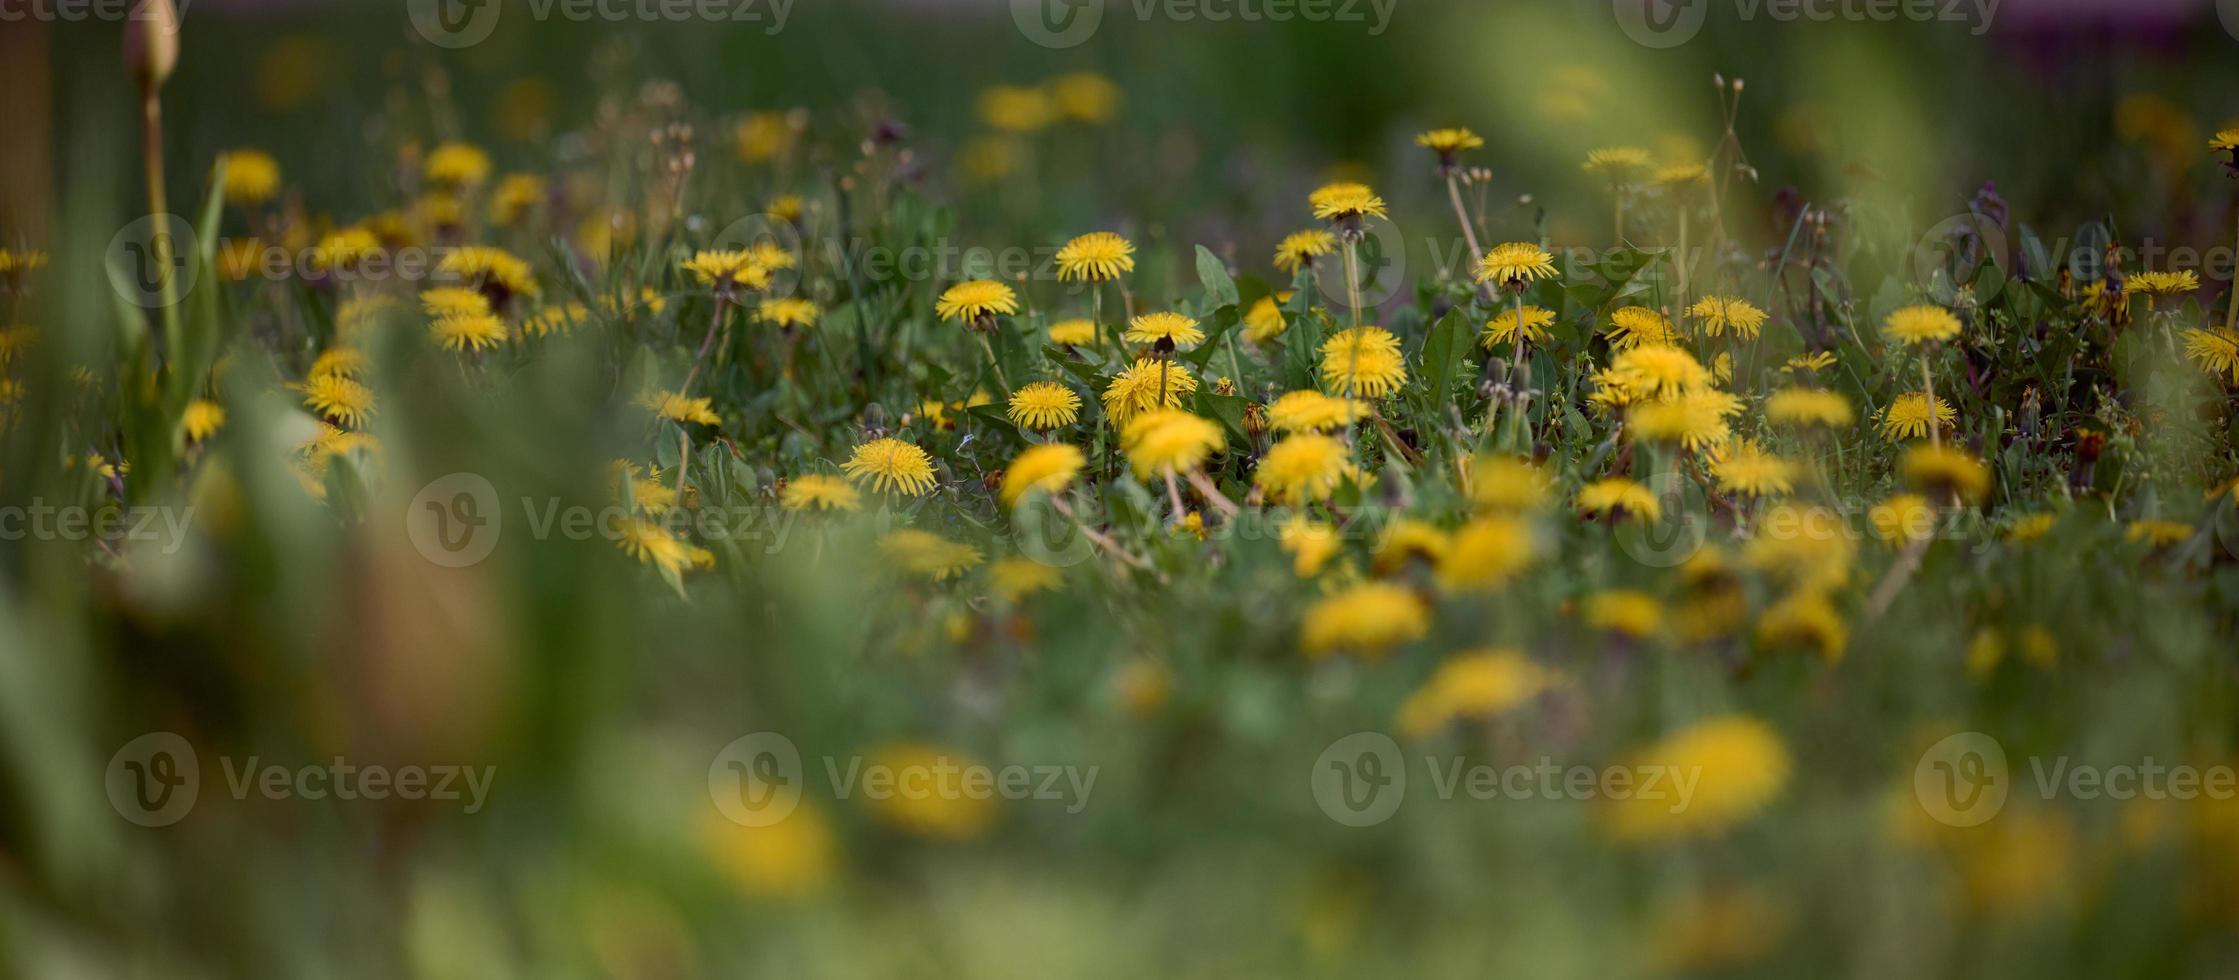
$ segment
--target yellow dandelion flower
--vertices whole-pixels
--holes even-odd
[[[1742,442],[1717,455],[1710,468],[1721,489],[1734,494],[1757,497],[1786,495],[1793,492],[1798,465],[1763,451],[1753,443]]]
[[[1589,628],[1640,640],[1652,636],[1661,630],[1665,618],[1663,606],[1654,596],[1635,590],[1617,589],[1597,592],[1586,597],[1582,606],[1583,620]]]
[[[1652,770],[1694,780],[1691,796],[1684,797],[1676,784],[1609,799],[1603,814],[1606,829],[1618,840],[1646,842],[1717,836],[1755,817],[1784,793],[1792,768],[1790,752],[1776,731],[1763,722],[1747,716],[1731,715],[1706,719],[1678,731],[1632,755],[1627,764],[1637,770]]]
[[[688,546],[655,522],[632,517],[618,521],[616,543],[621,550],[643,564],[652,566],[667,574],[680,574],[691,564],[692,556]]]
[[[931,458],[922,448],[892,437],[881,437],[856,446],[842,469],[850,478],[868,483],[875,492],[897,492],[913,496],[922,496],[933,491],[937,484]]]
[[[1611,325],[1607,333],[1613,350],[1623,351],[1645,346],[1668,346],[1678,344],[1679,338],[1676,328],[1661,312],[1638,306],[1626,306],[1611,313]]]
[[[1784,363],[1785,369],[1796,372],[1815,372],[1827,369],[1837,363],[1836,355],[1828,351],[1820,351],[1794,356]]]
[[[1505,289],[1515,289],[1536,280],[1554,278],[1558,273],[1553,256],[1537,244],[1525,242],[1511,242],[1494,246],[1480,262],[1475,279],[1481,283],[1494,283]]]
[[[228,201],[244,205],[256,205],[271,200],[278,192],[281,182],[281,170],[277,160],[267,153],[254,149],[237,149],[223,154],[220,159],[224,168],[223,193]]]
[[[1051,324],[1048,329],[1048,337],[1051,344],[1066,346],[1083,346],[1095,344],[1097,331],[1095,322],[1084,318],[1061,321]]]
[[[978,96],[977,107],[981,120],[996,130],[1013,133],[1031,132],[1048,126],[1055,120],[1057,110],[1050,97],[1039,89],[1020,86],[991,86]]]
[[[1847,427],[1853,423],[1855,415],[1848,400],[1839,393],[1819,388],[1790,387],[1777,390],[1767,397],[1765,407],[1767,417],[1773,424],[1798,428],[1822,427],[1831,429]]]
[[[772,197],[765,207],[765,213],[771,217],[790,224],[798,224],[805,213],[805,203],[801,196],[794,194],[784,194]]]
[[[2207,329],[2191,328],[2182,332],[2185,355],[2209,373],[2224,379],[2226,385],[2239,387],[2239,332],[2227,327],[2212,327]]]
[[[1368,659],[1380,659],[1396,647],[1427,635],[1430,625],[1430,609],[1410,590],[1388,583],[1372,582],[1357,585],[1319,600],[1307,610],[1301,625],[1301,641],[1308,658],[1318,659],[1337,652],[1350,652]]]
[[[1700,322],[1705,333],[1713,337],[1724,336],[1729,330],[1742,339],[1756,339],[1768,317],[1766,313],[1745,300],[1733,297],[1711,296],[1698,301],[1687,309],[1688,316]]]
[[[1822,590],[1811,587],[1804,587],[1769,606],[1758,620],[1757,635],[1759,643],[1772,648],[1802,647],[1817,651],[1825,661],[1836,662],[1842,660],[1847,648],[1848,630],[1839,613]]]
[[[1342,221],[1356,220],[1365,216],[1387,217],[1386,203],[1365,184],[1347,181],[1340,181],[1325,185],[1310,194],[1309,203],[1317,219]]]
[[[1198,389],[1198,382],[1182,364],[1144,358],[1137,360],[1114,376],[1102,397],[1106,414],[1117,424],[1124,425],[1139,414],[1160,408],[1181,406],[1184,396]]]
[[[1900,544],[1929,538],[1934,534],[1938,518],[1938,511],[1925,497],[1910,493],[1899,493],[1870,508],[1868,516],[1876,536],[1884,541]]]
[[[1553,483],[1541,466],[1526,459],[1504,456],[1489,456],[1471,462],[1469,492],[1471,502],[1480,509],[1509,512],[1522,512],[1536,510],[1545,505],[1553,489]]]
[[[851,512],[859,510],[861,505],[860,494],[852,484],[842,477],[826,474],[805,474],[788,480],[780,496],[781,507],[796,512],[813,510]]]
[[[217,433],[222,427],[226,418],[226,412],[222,405],[206,399],[195,399],[188,404],[181,416],[180,428],[188,443],[201,443]]]
[[[1278,541],[1281,550],[1292,556],[1294,574],[1302,579],[1316,575],[1327,561],[1342,549],[1342,542],[1335,528],[1327,524],[1293,514],[1279,526]]]
[[[1115,233],[1100,231],[1077,236],[1062,247],[1055,256],[1059,281],[1108,282],[1134,270],[1134,245]]]
[[[1415,138],[1416,145],[1431,150],[1440,156],[1444,162],[1451,163],[1453,157],[1462,152],[1483,147],[1484,140],[1467,128],[1440,128],[1418,134]]]
[[[1739,409],[1739,402],[1731,396],[1713,389],[1686,393],[1672,400],[1642,403],[1628,409],[1624,430],[1627,439],[1673,444],[1695,452],[1710,450],[1723,444],[1731,433],[1726,420]]]
[[[1371,565],[1373,571],[1380,576],[1395,574],[1412,562],[1421,560],[1434,569],[1450,549],[1450,536],[1443,530],[1427,522],[1410,518],[1396,521],[1386,527],[1372,554]]]
[[[1661,504],[1655,495],[1644,486],[1624,478],[1606,478],[1586,485],[1578,492],[1575,503],[1579,512],[1588,517],[1608,517],[1614,520],[1638,520],[1652,523],[1662,520]]]
[[[1017,604],[1029,596],[1058,589],[1063,581],[1062,572],[1058,568],[1025,558],[1012,557],[996,562],[988,571],[990,591],[1003,602]]]
[[[1951,425],[1956,419],[1955,409],[1940,398],[1932,400],[1928,394],[1921,392],[1908,392],[1899,395],[1882,412],[1880,427],[1885,437],[1894,440],[1927,438],[1931,425],[1941,428]]]
[[[430,317],[471,316],[489,315],[493,312],[487,297],[478,290],[458,287],[436,287],[424,291],[419,295],[423,309]]]
[[[312,250],[309,263],[315,271],[325,271],[352,268],[368,257],[383,251],[382,241],[367,229],[353,226],[332,232],[322,237]]]
[[[292,387],[303,393],[303,404],[325,419],[350,428],[362,428],[377,412],[377,402],[371,389],[349,378],[335,375],[307,377],[303,383]]]
[[[2184,522],[2153,519],[2144,519],[2131,522],[2126,528],[2125,540],[2131,542],[2144,542],[2155,548],[2166,548],[2183,542],[2194,534],[2193,526]]]
[[[1291,433],[1324,432],[1343,428],[1372,414],[1372,408],[1364,401],[1330,396],[1317,391],[1306,390],[1286,393],[1274,400],[1267,408],[1267,423],[1278,432]]]
[[[1032,490],[1052,494],[1061,493],[1073,483],[1086,464],[1085,455],[1076,447],[1061,443],[1046,443],[1029,447],[1013,459],[1004,473],[999,497],[1006,507],[1014,507],[1023,496]]]
[[[2141,271],[2129,277],[2126,283],[2126,289],[2131,292],[2154,296],[2179,295],[2196,291],[2201,287],[2198,275],[2191,271]]]
[[[1503,587],[1529,567],[1536,557],[1536,547],[1530,525],[1520,518],[1496,514],[1476,518],[1456,530],[1435,570],[1435,576],[1441,588],[1454,593],[1491,591]]]
[[[837,873],[839,845],[829,821],[812,801],[800,800],[784,818],[763,826],[744,826],[709,808],[699,820],[699,843],[726,878],[744,894],[770,899],[796,899],[816,894],[825,888]]]
[[[1013,393],[1008,404],[1008,416],[1017,425],[1035,431],[1047,431],[1076,422],[1081,401],[1078,395],[1069,388],[1054,382],[1043,381],[1026,384]]]
[[[1047,83],[1050,94],[1060,114],[1069,119],[1089,123],[1101,123],[1113,118],[1123,98],[1120,88],[1103,75],[1084,71],[1069,73],[1052,79]]]
[[[700,250],[681,264],[681,269],[690,273],[705,287],[719,291],[768,289],[771,283],[770,270],[755,260],[753,256],[744,250],[727,249],[723,250]]]
[[[1177,313],[1160,311],[1133,317],[1122,339],[1130,343],[1147,344],[1163,342],[1175,348],[1190,347],[1202,342],[1205,336],[1197,320]]]
[[[943,293],[936,305],[936,313],[942,320],[959,320],[969,322],[999,315],[1015,315],[1019,309],[1017,297],[1009,286],[992,280],[970,280],[953,285]]]
[[[1915,445],[1905,450],[1898,463],[1899,474],[1909,486],[1937,497],[1955,496],[1964,501],[1979,501],[1987,494],[1990,486],[1990,472],[1982,462],[1965,450],[1955,446]]]
[[[681,423],[721,425],[721,417],[712,410],[712,400],[707,397],[688,397],[677,391],[651,391],[639,396],[638,403],[642,406],[653,410],[658,418]]]
[[[430,332],[444,349],[452,351],[482,351],[493,348],[506,342],[508,335],[506,323],[494,314],[445,315],[431,321]]]
[[[888,773],[896,791],[864,798],[875,818],[907,835],[933,840],[960,841],[979,837],[992,828],[1000,815],[997,795],[962,778],[960,774],[977,771],[991,771],[991,767],[954,749],[914,743],[879,746],[867,754],[866,769]]]
[[[1309,433],[1290,436],[1274,444],[1262,458],[1254,473],[1254,484],[1265,492],[1269,499],[1278,503],[1299,503],[1328,499],[1348,476],[1358,479],[1357,471],[1349,462],[1349,453],[1344,443],[1330,436]]]
[[[1616,146],[1590,150],[1582,168],[1585,172],[1607,177],[1613,180],[1621,180],[1651,167],[1653,157],[1647,149],[1631,146]]]
[[[813,326],[821,312],[816,302],[800,297],[774,297],[762,300],[755,312],[755,319],[759,322],[776,326],[782,329],[803,328]]]
[[[1519,308],[1512,306],[1494,316],[1488,323],[1480,339],[1481,346],[1489,351],[1498,344],[1516,342],[1520,339],[1527,343],[1543,343],[1549,335],[1548,328],[1554,321],[1554,312],[1531,304]]]
[[[1325,229],[1310,229],[1288,235],[1279,241],[1274,253],[1273,264],[1286,274],[1295,276],[1300,270],[1314,259],[1333,254],[1339,245],[1334,234]]]
[[[588,321],[591,315],[588,307],[578,301],[544,307],[522,322],[521,331],[522,336],[539,338],[557,335],[562,336],[571,335],[577,326]]]
[[[1320,370],[1325,387],[1336,393],[1377,398],[1396,392],[1407,380],[1404,356],[1400,353],[1398,337],[1380,327],[1363,326],[1342,331],[1325,341],[1321,348]]]
[[[936,581],[946,581],[980,565],[984,557],[978,549],[966,544],[949,540],[933,533],[913,528],[901,528],[888,533],[879,540],[880,552],[902,572]]]
[[[1488,719],[1528,704],[1566,682],[1562,674],[1539,665],[1514,650],[1496,649],[1459,654],[1441,664],[1431,677],[1402,703],[1394,723],[1402,735],[1412,740],[1423,740],[1458,722]]]
[[[750,114],[739,123],[733,133],[735,144],[742,161],[749,163],[760,163],[772,160],[788,151],[794,144],[798,131],[788,112],[764,111]]]
[[[1652,182],[1666,189],[1678,189],[1706,184],[1710,181],[1710,172],[1704,164],[1697,162],[1664,165],[1656,169],[1651,176]]]
[[[1945,341],[1957,336],[1962,328],[1960,321],[1949,311],[1940,307],[1927,305],[1913,305],[1896,310],[1885,319],[1882,331],[1891,338],[1908,345],[1916,345]]]
[[[431,183],[453,188],[469,188],[479,186],[487,181],[492,168],[491,161],[486,152],[470,144],[453,142],[439,145],[425,157],[424,174]]]
[[[499,180],[491,195],[490,216],[492,223],[502,227],[510,227],[519,223],[544,203],[547,197],[547,185],[543,178],[533,174],[508,174]]]
[[[355,378],[366,372],[370,365],[369,358],[362,351],[347,347],[331,347],[316,357],[307,371],[307,377],[333,376]]]
[[[438,263],[436,273],[438,278],[473,283],[486,294],[491,294],[494,305],[513,295],[535,296],[540,291],[528,263],[500,248],[485,246],[466,246],[451,250]]]
[[[1167,472],[1184,472],[1197,468],[1209,456],[1225,446],[1225,438],[1218,424],[1183,410],[1170,408],[1148,411],[1134,417],[1122,429],[1120,442],[1137,477],[1146,479]]]
[[[2058,514],[2046,512],[2027,515],[2016,520],[2006,531],[2007,538],[2016,543],[2028,543],[2042,540],[2058,523]]]
[[[1248,342],[1263,343],[1281,336],[1289,327],[1279,303],[1288,297],[1262,296],[1252,306],[1243,317],[1243,336]]]
[[[1837,589],[1848,581],[1857,547],[1853,532],[1840,515],[1826,508],[1782,504],[1766,509],[1754,526],[1755,533],[1743,550],[1743,562],[1750,568],[1779,577],[1803,590]]]

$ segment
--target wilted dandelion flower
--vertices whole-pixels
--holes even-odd
[[[277,160],[267,153],[254,149],[238,149],[222,154],[220,161],[224,167],[223,191],[226,200],[245,205],[256,205],[271,200],[278,192],[281,181],[281,170]]]
[[[1477,517],[1456,530],[1435,570],[1435,576],[1442,590],[1456,593],[1494,590],[1503,587],[1528,568],[1535,558],[1535,543],[1530,525],[1520,518],[1497,514]]]
[[[1055,382],[1041,381],[1027,384],[1013,393],[1008,404],[1008,416],[1016,424],[1034,431],[1047,431],[1075,422],[1081,402],[1078,395],[1069,388]]]
[[[1504,289],[1515,289],[1536,280],[1556,277],[1558,272],[1552,255],[1536,244],[1525,242],[1511,242],[1496,245],[1480,261],[1476,279],[1479,283],[1493,283]]]
[[[1963,449],[1946,445],[1916,445],[1905,450],[1898,463],[1899,474],[1907,484],[1921,491],[1939,496],[1954,496],[1963,501],[1979,501],[1989,492],[1990,472],[1982,462]]]
[[[949,580],[981,564],[984,556],[978,549],[963,543],[951,541],[933,533],[913,528],[902,528],[886,533],[878,543],[882,554],[903,572],[937,581]]]
[[[721,249],[717,250],[699,250],[680,267],[695,277],[702,286],[723,293],[768,289],[771,283],[770,271],[744,250]]]
[[[1911,493],[1899,493],[1870,508],[1868,517],[1877,537],[1884,541],[1900,544],[1932,537],[1937,521],[1937,511],[1927,498]]]
[[[1133,317],[1123,337],[1126,342],[1144,344],[1163,343],[1168,349],[1188,347],[1202,342],[1205,336],[1195,319],[1177,313],[1161,311]]]
[[[1332,254],[1336,251],[1338,243],[1334,234],[1325,229],[1311,229],[1290,234],[1278,242],[1272,263],[1280,270],[1287,274],[1295,276],[1301,268],[1314,259]]]
[[[996,315],[1015,315],[1019,309],[1016,294],[1008,285],[990,280],[968,280],[952,286],[943,293],[936,305],[936,314],[944,320],[960,320],[970,324],[991,319]]]
[[[1400,586],[1379,582],[1362,583],[1321,599],[1308,609],[1301,624],[1301,640],[1306,654],[1315,660],[1337,652],[1350,652],[1368,659],[1380,659],[1398,646],[1427,635],[1430,625],[1430,610],[1415,594]]]
[[[507,340],[508,332],[503,320],[492,313],[445,315],[430,322],[430,333],[446,351],[484,351],[502,344]]]
[[[352,428],[361,428],[377,411],[376,399],[371,389],[348,377],[327,375],[310,377],[294,387],[303,394],[303,404],[328,421]]]
[[[1267,423],[1277,431],[1287,433],[1322,432],[1343,428],[1370,415],[1372,410],[1368,404],[1359,400],[1330,396],[1317,391],[1306,390],[1286,393],[1273,401],[1267,408]]]
[[[820,314],[817,304],[805,298],[795,297],[775,297],[762,300],[755,312],[755,319],[760,322],[777,326],[782,329],[803,328],[813,326]]]
[[[1814,427],[1841,428],[1851,425],[1855,417],[1848,400],[1840,394],[1826,389],[1790,387],[1778,390],[1768,396],[1765,405],[1767,418],[1774,424],[1802,428]]]
[[[1960,321],[1951,312],[1940,307],[1928,305],[1915,305],[1898,309],[1884,320],[1883,330],[1886,335],[1905,344],[1912,345],[1945,341],[1957,336],[1962,328]]]
[[[1481,346],[1488,350],[1501,343],[1517,342],[1519,338],[1526,343],[1542,343],[1549,335],[1548,328],[1554,321],[1554,312],[1531,304],[1520,307],[1512,306],[1495,315],[1488,323],[1480,339]]]
[[[1542,667],[1514,650],[1498,649],[1460,654],[1444,662],[1424,685],[1403,701],[1394,724],[1406,738],[1424,739],[1456,722],[1487,719],[1525,705],[1564,682],[1561,673]]]
[[[1739,338],[1754,339],[1759,336],[1762,326],[1767,321],[1767,313],[1744,300],[1732,297],[1712,296],[1698,301],[1688,308],[1687,314],[1701,323],[1705,332],[1714,337],[1722,336],[1730,330]]]
[[[805,474],[788,480],[779,498],[783,509],[796,512],[813,510],[851,512],[861,509],[860,494],[854,486],[842,477],[826,474]]]
[[[898,492],[913,496],[923,496],[935,489],[936,481],[930,456],[921,448],[893,437],[882,437],[857,445],[842,469],[850,478],[868,483],[875,492]]]
[[[217,433],[223,426],[226,416],[225,409],[219,403],[205,399],[195,399],[187,405],[181,416],[181,431],[189,443],[200,443]]]
[[[1931,400],[1930,396],[1921,392],[1908,392],[1899,395],[1883,410],[1880,427],[1886,437],[1894,440],[1926,438],[1932,424],[1939,427],[1951,425],[1956,419],[1955,409],[1941,399]]]
[[[713,411],[711,399],[706,397],[688,397],[679,392],[669,391],[651,391],[639,396],[638,404],[653,410],[658,418],[683,423],[717,425],[721,423],[721,417]]]
[[[1585,172],[1606,177],[1614,181],[1625,179],[1649,168],[1652,162],[1652,156],[1648,150],[1631,146],[1617,146],[1590,150],[1582,168]]]
[[[1711,469],[1721,488],[1730,493],[1756,497],[1785,495],[1792,492],[1797,469],[1796,464],[1763,451],[1754,443],[1743,441],[1719,454],[1712,464]]]
[[[1210,455],[1224,446],[1225,439],[1218,424],[1183,410],[1170,408],[1149,411],[1133,417],[1123,428],[1120,442],[1137,477],[1146,479],[1167,472],[1184,472],[1197,468]]]
[[[1326,435],[1309,433],[1290,436],[1274,444],[1262,458],[1254,472],[1253,484],[1263,490],[1269,499],[1278,503],[1301,503],[1328,499],[1346,476],[1359,476],[1349,461],[1349,453],[1343,442]]]
[[[491,159],[482,149],[469,144],[454,142],[439,145],[426,156],[423,172],[430,183],[452,188],[469,188],[479,186],[487,181],[491,171]]]
[[[2126,528],[2125,540],[2131,542],[2143,542],[2157,548],[2169,547],[2183,542],[2195,532],[2193,526],[2184,522],[2155,519],[2144,519],[2131,522]]]
[[[1115,233],[1100,231],[1082,235],[1071,240],[1057,252],[1055,259],[1059,281],[1107,282],[1134,270],[1134,245]]]
[[[1114,377],[1102,397],[1106,414],[1116,423],[1124,425],[1138,414],[1160,408],[1180,405],[1184,396],[1197,390],[1198,382],[1182,364],[1144,358],[1137,360]]]
[[[1362,326],[1341,331],[1322,344],[1321,372],[1325,386],[1336,392],[1376,398],[1396,392],[1406,382],[1407,376],[1397,337],[1379,326]]]
[[[1094,322],[1084,318],[1059,321],[1048,326],[1048,339],[1053,344],[1071,346],[1083,346],[1095,343],[1096,337],[1096,326]]]
[[[1243,316],[1243,335],[1245,340],[1255,343],[1263,343],[1280,336],[1287,330],[1288,324],[1279,303],[1287,297],[1261,296]]]
[[[1607,332],[1612,348],[1621,351],[1646,346],[1674,346],[1680,338],[1672,322],[1660,312],[1639,306],[1626,306],[1611,313],[1611,327]]]
[[[2228,386],[2239,386],[2239,332],[2227,327],[2212,327],[2207,329],[2191,328],[2182,332],[2185,355],[2209,373],[2223,378]]]
[[[1691,798],[1682,796],[1680,788],[1669,780],[1664,787],[1609,799],[1605,825],[1617,840],[1656,841],[1720,835],[1754,817],[1784,792],[1792,769],[1791,756],[1779,735],[1766,723],[1746,716],[1730,715],[1703,720],[1678,731],[1636,753],[1629,762],[1635,769],[1692,775],[1695,779]]]
[[[1385,202],[1366,185],[1356,182],[1340,181],[1325,185],[1309,194],[1309,203],[1317,219],[1337,221],[1354,221],[1366,216],[1387,217]]]
[[[1471,462],[1469,493],[1472,503],[1478,508],[1497,511],[1518,512],[1535,510],[1544,505],[1553,489],[1552,481],[1541,466],[1523,458],[1504,456],[1489,456]]]
[[[1664,622],[1664,606],[1653,596],[1637,590],[1613,589],[1594,593],[1586,597],[1582,606],[1583,620],[1589,628],[1617,634],[1637,640],[1649,638],[1661,630]]]
[[[1077,447],[1061,443],[1046,443],[1029,447],[1012,460],[1004,474],[999,496],[1006,507],[1014,506],[1026,493],[1037,490],[1053,494],[1060,493],[1072,484],[1086,464],[1085,455]]]
[[[1661,504],[1655,495],[1646,487],[1625,478],[1607,478],[1587,484],[1579,490],[1575,501],[1578,512],[1588,517],[1608,517],[1615,520],[1638,520],[1653,523],[1661,520]]]

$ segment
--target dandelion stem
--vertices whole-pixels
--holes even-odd
[[[1238,506],[1223,495],[1200,470],[1192,468],[1186,475],[1186,479],[1206,500],[1226,517],[1233,518],[1239,511]]]
[[[679,397],[688,397],[696,376],[715,343],[718,335],[725,328],[726,299],[719,291],[715,297],[712,319],[706,335],[695,356],[693,363],[678,390]]]
[[[143,159],[151,222],[165,222],[169,213],[165,183],[162,150],[162,115],[160,97],[152,86],[143,96]],[[177,244],[167,232],[167,226],[157,228],[150,238],[155,254],[167,358],[178,358],[183,337],[180,313],[177,305],[174,249]],[[138,30],[141,25],[133,24],[129,29]]]
[[[1938,420],[1937,403],[1929,363],[1929,348],[1924,346],[1921,351],[1921,370],[1926,400],[1925,412],[1932,446],[1940,447],[1940,424]]]
[[[975,336],[987,357],[994,374],[1005,398],[1009,397],[1011,389],[989,341],[986,332],[974,331]]]
[[[1358,269],[1355,243],[1349,234],[1346,238],[1345,253],[1345,267],[1349,304],[1351,311],[1352,326],[1356,329],[1361,326],[1361,304]]]

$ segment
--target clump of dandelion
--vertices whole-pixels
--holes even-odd
[[[1078,395],[1069,388],[1055,382],[1039,381],[1024,385],[1012,394],[1008,402],[1008,417],[1017,425],[1038,432],[1049,431],[1075,422],[1081,402]]]
[[[933,491],[937,483],[930,457],[922,448],[892,437],[880,437],[856,446],[842,469],[850,478],[867,484],[877,493],[895,492],[913,496],[922,496]]]
[[[1430,611],[1423,601],[1405,588],[1386,583],[1373,582],[1356,585],[1317,601],[1308,609],[1301,624],[1301,641],[1308,658],[1319,659],[1340,652],[1348,652],[1367,659],[1380,660],[1398,646],[1425,636],[1430,628]]]

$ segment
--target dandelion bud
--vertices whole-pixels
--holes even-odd
[[[123,40],[123,60],[144,95],[151,95],[165,83],[177,64],[179,23],[173,0],[142,0],[127,24]]]

